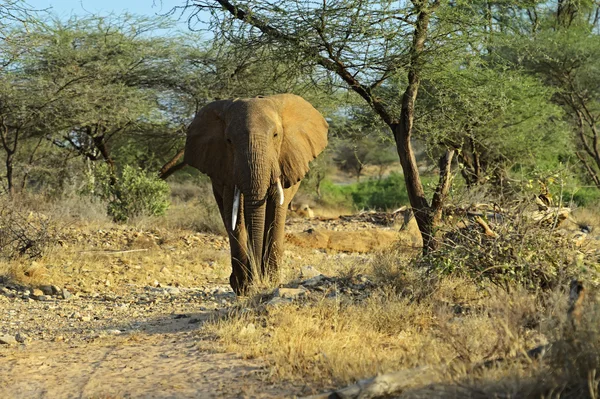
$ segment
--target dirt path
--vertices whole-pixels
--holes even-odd
[[[264,381],[265,369],[259,362],[241,359],[238,355],[214,352],[215,345],[208,337],[199,335],[199,327],[210,315],[210,311],[196,314],[156,315],[135,330],[118,330],[113,326],[99,333],[96,329],[85,329],[78,338],[66,338],[62,335],[56,335],[50,342],[36,341],[23,345],[0,348],[0,398],[211,398],[215,397],[266,398],[289,396],[294,387],[287,387],[285,391]]]

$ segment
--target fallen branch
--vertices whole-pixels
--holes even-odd
[[[486,237],[487,236],[493,238],[498,238],[498,234],[491,230],[489,226],[480,216],[476,216],[474,220],[478,224],[484,229]]]
[[[79,251],[80,254],[103,254],[110,255],[127,253],[140,252],[144,252],[149,250],[147,249],[133,249],[131,250],[97,250]]]
[[[440,379],[442,368],[435,369],[430,367],[425,366],[381,375],[364,380],[359,381],[352,385],[332,392],[305,397],[304,399],[365,399],[381,397],[400,393],[407,389],[413,388],[434,382]]]

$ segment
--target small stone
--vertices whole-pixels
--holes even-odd
[[[80,313],[76,312],[73,312],[69,317],[69,318],[74,319],[79,319],[81,317]]]
[[[61,292],[61,294],[62,298],[66,300],[66,299],[70,299],[73,295],[65,288],[63,288]]]
[[[160,273],[167,275],[171,275],[171,273],[169,269],[165,266],[161,268]]]
[[[28,290],[24,290],[22,293],[23,296],[27,296],[27,297],[32,293]]]
[[[176,287],[168,286],[166,287],[164,287],[164,292],[171,295],[177,295],[181,293],[180,289]]]
[[[18,341],[13,336],[9,335],[2,335],[4,336],[0,336],[0,344],[9,345],[14,345],[18,343]]]
[[[39,301],[51,301],[52,299],[53,298],[49,295],[41,295],[36,297],[36,299]]]
[[[120,330],[116,329],[110,329],[112,330],[107,330],[106,333],[110,335],[120,335],[122,332]]]
[[[54,285],[51,286],[52,291],[52,295],[61,295],[61,291],[62,291],[58,286]]]
[[[305,296],[309,294],[309,291],[305,288],[301,286],[297,288],[279,288],[275,291],[274,296],[275,297],[294,299],[300,298]]]
[[[15,336],[15,340],[20,343],[22,343],[26,342],[29,338],[26,334],[21,333],[17,333]]]
[[[111,284],[110,280],[106,279],[104,283],[104,284],[106,287],[110,287],[111,285]]]
[[[91,320],[91,316],[81,316],[79,319],[84,322],[90,322]]]
[[[40,289],[33,289],[31,295],[32,297],[36,298],[44,295],[44,292]]]
[[[51,285],[43,285],[38,288],[43,292],[44,295],[49,295],[49,296],[53,294],[54,293]]]

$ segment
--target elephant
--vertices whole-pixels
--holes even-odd
[[[227,232],[230,245],[232,271],[229,283],[236,294],[243,296],[259,273],[262,278],[276,280],[283,255],[284,229],[288,205],[298,190],[301,180],[309,170],[309,162],[319,155],[327,145],[328,122],[309,102],[292,93],[242,99],[220,100],[210,103],[199,110],[187,131],[184,158],[184,162],[209,176],[216,201]]]

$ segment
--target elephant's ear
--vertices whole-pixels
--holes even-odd
[[[301,97],[290,94],[284,94],[270,97],[275,101],[279,103],[283,127],[283,135],[279,159],[284,186],[289,187],[300,181],[309,170],[309,163],[319,155],[327,145],[328,124],[322,115],[309,103]]]
[[[226,108],[231,104],[231,100],[221,100],[210,103],[199,110],[187,131],[187,136],[184,157],[184,162],[196,168],[210,177],[214,179],[221,180],[226,177],[223,172],[227,170],[230,164],[229,159],[230,155],[226,144],[224,114]]]

